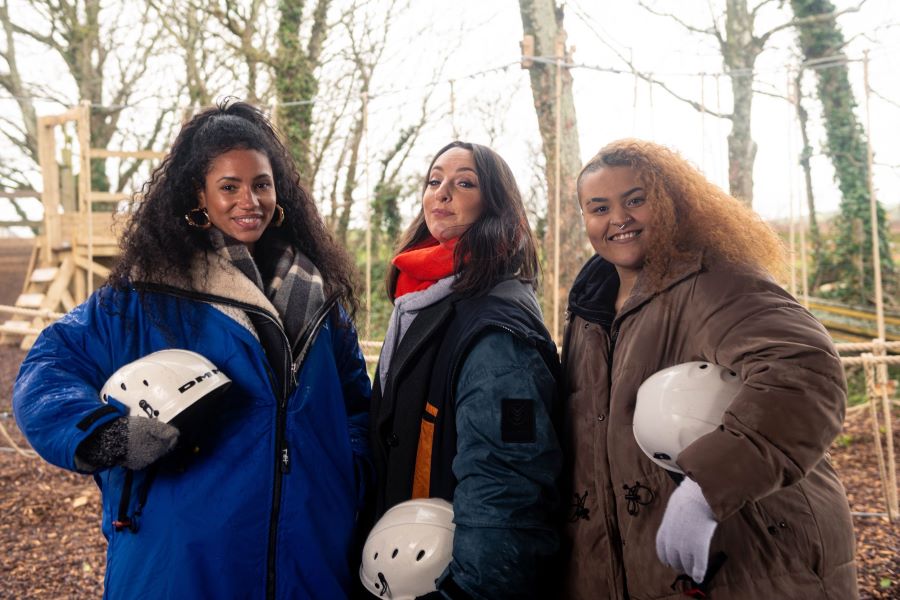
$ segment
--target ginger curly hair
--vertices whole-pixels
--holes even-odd
[[[585,175],[607,167],[629,167],[635,170],[642,185],[653,214],[651,225],[653,232],[642,273],[652,283],[660,281],[672,263],[702,252],[705,264],[723,263],[763,270],[778,280],[786,271],[786,255],[783,243],[775,231],[750,208],[711,182],[695,167],[673,150],[652,142],[635,139],[623,139],[609,143],[585,164],[577,178],[578,190]]]

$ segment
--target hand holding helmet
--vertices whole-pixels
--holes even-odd
[[[359,577],[366,589],[376,596],[392,600],[412,600],[436,591],[436,579],[444,572],[452,557],[452,543],[454,530],[452,505],[441,498],[410,500],[396,505],[387,511],[374,526],[365,543]]]
[[[653,374],[643,382],[638,390],[633,420],[634,436],[641,450],[655,463],[671,472],[684,473],[676,462],[681,451],[702,436],[715,430],[722,422],[722,417],[741,387],[741,382],[736,373],[712,363],[696,361],[673,366]]]
[[[134,416],[119,418],[103,425],[80,444],[76,452],[76,464],[80,469],[88,471],[115,466],[122,466],[129,469],[138,470],[145,468],[172,450],[176,445],[179,435],[179,430],[171,425],[157,420]]]
[[[655,373],[642,384],[638,391],[633,424],[635,439],[642,450],[653,462],[672,472],[683,473],[676,461],[685,448],[702,436],[714,430],[721,424],[723,415],[742,385],[737,374],[720,366],[705,362],[690,362],[671,367]],[[711,542],[718,523],[699,485],[686,476],[670,497],[656,537],[657,554],[661,561],[679,572],[688,574],[695,582],[702,582],[706,576]]]
[[[100,427],[81,443],[76,451],[76,466],[89,471],[118,465],[134,470],[145,468],[172,450],[177,443],[180,425],[186,422],[189,410],[196,411],[202,401],[215,397],[228,388],[231,381],[203,356],[186,350],[171,349],[156,352],[124,365],[109,378],[101,390],[100,397],[104,404],[114,400],[129,409],[129,416],[116,419]]]

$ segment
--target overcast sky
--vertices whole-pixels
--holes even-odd
[[[634,1],[608,2],[580,1],[566,3],[569,45],[575,47],[573,62],[585,66],[572,70],[582,157],[585,161],[608,141],[624,137],[644,137],[673,147],[704,170],[706,175],[727,189],[727,137],[731,122],[701,114],[664,91],[628,74],[616,74],[589,68],[626,68],[610,47],[631,57],[639,70],[653,74],[684,95],[726,113],[731,109],[730,82],[723,74],[721,55],[710,37],[688,32],[671,19],[651,15]],[[411,87],[420,78],[429,81],[428,59],[444,45],[461,44],[449,59],[443,79],[454,79],[456,129],[471,141],[489,142],[514,165],[524,188],[533,170],[537,134],[527,73],[514,64],[518,61],[522,28],[516,1],[460,0],[452,9],[436,10],[433,3],[417,3],[409,18],[411,22],[432,19],[444,24],[437,34],[404,41],[395,55],[402,63],[403,79],[390,77],[395,70],[383,69],[377,83],[384,87]],[[900,69],[900,1],[868,0],[859,12],[840,17],[846,39],[853,39],[846,54],[861,61],[863,49],[870,50],[870,84],[875,93],[870,100],[873,144],[876,156],[875,183],[879,199],[887,206],[900,204],[900,86],[897,75]],[[783,99],[757,94],[753,109],[753,135],[759,146],[754,174],[754,207],[767,218],[788,218],[793,200],[797,217],[805,208],[802,172],[796,164],[801,139],[792,105]],[[799,64],[793,29],[775,35],[757,62],[757,89],[785,97],[789,74]],[[840,200],[829,161],[820,156],[813,159],[816,201],[819,212],[836,211]],[[657,1],[655,5],[675,11],[682,20],[702,28],[711,24],[709,6],[724,3],[704,0]],[[485,125],[478,103],[502,104],[499,136]],[[865,122],[862,61],[850,65],[861,121]],[[791,15],[773,10],[762,13],[757,34],[785,21]],[[451,136],[450,118],[435,122],[431,132],[437,144]],[[397,102],[396,94],[371,101],[375,112]],[[818,150],[825,133],[816,120],[810,134]],[[805,102],[814,120],[819,116],[818,100]],[[836,0],[839,9],[857,5],[854,1]],[[808,94],[815,89],[811,74],[806,86]],[[496,68],[491,73],[465,77]],[[450,96],[447,84],[441,95]],[[381,125],[391,127],[390,118]]]
[[[490,144],[511,163],[524,189],[535,185],[540,144],[527,73],[518,66],[522,30],[517,1],[509,0],[457,0],[453,3],[413,2],[409,11],[398,17],[392,41],[374,78],[368,149],[374,162],[379,140],[387,140],[419,110],[421,95],[433,86],[435,112],[408,170],[424,170],[432,153],[457,134],[461,139]],[[729,81],[722,73],[722,60],[711,38],[688,32],[670,19],[649,14],[633,0],[614,2],[568,1],[566,25],[574,52],[574,88],[582,156],[585,160],[604,144],[620,137],[641,137],[669,145],[697,164],[712,179],[727,189],[727,139],[730,123],[699,112],[629,74],[617,74],[589,68],[626,68],[613,50],[632,57],[637,69],[654,75],[684,95],[727,113],[731,109]],[[900,86],[897,75],[900,70],[900,1],[867,0],[860,11],[840,18],[845,37],[853,40],[846,52],[851,59],[861,59],[863,50],[870,50],[871,117],[876,166],[874,174],[879,199],[887,206],[900,205]],[[754,104],[753,132],[757,145],[754,206],[764,217],[782,219],[805,210],[801,172],[796,163],[800,137],[792,105],[779,98],[757,94]],[[757,62],[757,88],[776,95],[786,95],[789,72],[798,62],[792,29],[775,35]],[[837,210],[839,199],[829,162],[820,156],[813,161],[817,207],[821,213]],[[725,4],[706,0],[657,1],[653,4],[677,12],[679,18],[702,28],[711,24],[710,5]],[[862,122],[865,118],[861,61],[850,64]],[[61,70],[39,55],[30,57],[42,66],[31,75],[53,81]],[[790,17],[774,8],[761,16],[757,34]],[[151,106],[137,109],[127,118],[145,121]],[[818,125],[811,131],[817,149],[825,134]],[[240,92],[225,81],[219,91],[222,96]],[[818,115],[817,101],[806,101],[814,120]],[[839,9],[857,5],[856,1],[834,0]],[[56,106],[38,105],[44,114],[60,110]],[[446,60],[440,75],[435,78],[436,63]],[[416,200],[410,197],[406,208],[411,211]],[[811,78],[806,91],[815,89]]]

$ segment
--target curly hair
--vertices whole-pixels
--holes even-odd
[[[702,252],[706,263],[721,262],[762,270],[777,278],[785,274],[786,266],[784,244],[776,233],[750,208],[712,183],[695,167],[673,150],[661,145],[637,139],[622,139],[606,145],[583,167],[576,181],[580,193],[583,176],[606,167],[629,167],[635,170],[645,192],[652,214],[652,233],[642,273],[651,284],[659,282],[673,262]]]
[[[277,201],[284,211],[284,222],[280,228],[268,227],[257,246],[265,252],[266,242],[276,236],[288,242],[301,251],[317,266],[323,278],[326,295],[336,294],[351,314],[355,314],[359,304],[354,292],[355,270],[345,250],[336,242],[323,221],[310,195],[302,185],[296,168],[276,129],[260,110],[247,103],[226,99],[217,106],[198,113],[182,127],[166,157],[143,186],[140,200],[134,200],[135,209],[125,228],[120,244],[122,256],[108,279],[110,286],[121,289],[128,286],[133,274],[138,273],[151,280],[174,281],[189,285],[191,280],[190,270],[197,253],[213,249],[206,231],[188,225],[184,215],[198,206],[198,192],[203,188],[206,175],[215,159],[224,153],[237,149],[258,151],[266,155],[272,167]]]
[[[425,194],[432,168],[439,157],[451,149],[461,148],[472,152],[481,195],[482,215],[459,238],[454,251],[454,272],[458,275],[453,290],[467,296],[476,296],[487,292],[503,279],[512,276],[536,286],[539,270],[535,240],[528,223],[520,192],[513,173],[504,159],[488,147],[472,143],[454,141],[439,150],[428,167],[422,189]],[[400,238],[395,253],[397,255],[422,243],[431,237],[424,218],[424,210],[420,209],[418,214]],[[389,296],[393,301],[399,270],[392,264],[387,275],[386,287]]]

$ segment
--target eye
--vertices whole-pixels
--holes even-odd
[[[641,196],[630,198],[630,199],[626,201],[626,206],[631,207],[635,207],[640,206],[645,203],[645,197]]]
[[[606,214],[609,210],[608,206],[604,205],[595,205],[588,211],[594,214]]]
[[[475,182],[470,181],[466,180],[462,180],[458,182],[458,185],[463,188],[468,189],[475,188],[476,186]]]
[[[273,184],[270,182],[260,182],[256,184],[257,189],[263,190],[267,190],[273,188]]]
[[[223,184],[220,189],[224,191],[229,192],[233,191],[237,189],[235,185],[233,184]]]
[[[436,187],[440,185],[441,181],[437,179],[431,179],[427,181],[427,186],[430,187]]]

